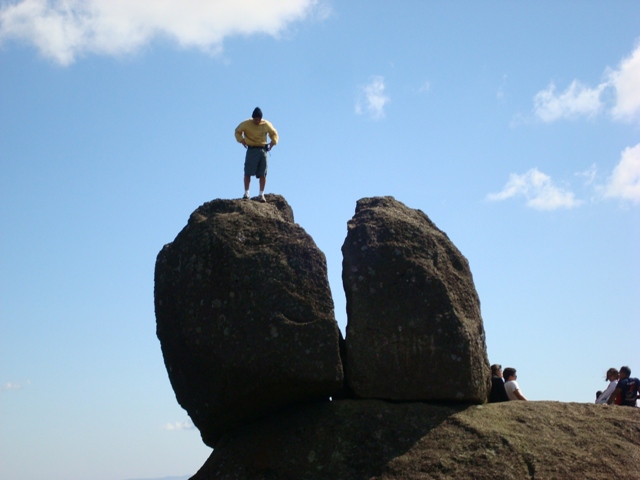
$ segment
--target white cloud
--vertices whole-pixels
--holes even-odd
[[[180,430],[189,430],[194,428],[193,424],[189,421],[186,421],[182,422],[168,423],[162,427],[165,430],[173,431]]]
[[[627,148],[622,152],[620,161],[613,171],[604,190],[604,196],[608,198],[617,198],[630,201],[636,204],[640,204],[640,144]]]
[[[640,42],[630,56],[622,61],[618,70],[611,72],[609,78],[610,84],[615,88],[616,94],[616,102],[611,111],[612,116],[616,119],[629,121],[640,115]]]
[[[534,110],[537,116],[542,120],[546,122],[551,122],[563,118],[572,118],[580,116],[593,116],[597,114],[602,110],[603,106],[600,96],[606,84],[602,84],[594,89],[589,88],[574,80],[568,88],[563,92],[556,94],[556,88],[553,83],[545,90],[537,93],[534,98]]]
[[[319,18],[325,18],[329,11],[317,0],[18,0],[6,4],[0,8],[0,42],[12,39],[34,44],[44,56],[51,58],[63,65],[71,64],[79,55],[91,53],[97,54],[116,55],[134,52],[159,37],[169,38],[182,47],[194,47],[213,54],[220,53],[224,39],[232,35],[246,35],[259,33],[277,36],[290,23],[304,18],[316,11]]]
[[[543,121],[551,122],[564,118],[575,118],[581,116],[593,117],[607,110],[614,120],[631,121],[640,117],[640,42],[628,58],[623,59],[617,69],[605,69],[605,75],[606,79],[595,88],[587,87],[577,80],[573,80],[569,87],[562,92],[556,92],[556,87],[552,82],[548,88],[537,93],[533,98],[535,115]],[[611,103],[603,100],[603,92],[613,91],[615,100]]]
[[[630,121],[640,120],[640,40],[630,55],[622,60],[616,69],[606,69],[605,80],[594,88],[589,88],[576,80],[563,92],[557,94],[554,83],[534,96],[534,111],[538,118],[546,122],[552,122],[559,119],[583,116],[594,116],[605,111],[616,121]],[[594,187],[600,198],[616,198],[640,204],[640,144],[623,150],[620,160],[605,185],[594,185],[597,173],[595,164],[586,171],[575,174],[585,178],[585,185]],[[575,200],[573,194],[559,189],[552,184],[550,179],[536,170],[532,170],[523,176],[513,175],[502,192],[487,196],[493,200],[500,200],[517,195],[525,195],[530,206],[558,205],[569,207],[582,203]],[[534,179],[538,174],[543,176],[537,179],[538,191]]]
[[[499,201],[518,196],[522,196],[526,198],[526,203],[529,207],[540,210],[555,210],[561,208],[573,208],[583,203],[576,199],[573,193],[563,189],[554,185],[550,177],[534,168],[521,175],[515,174],[511,174],[509,180],[501,192],[487,195],[487,199],[494,201]]]
[[[390,100],[384,93],[385,87],[384,78],[380,76],[373,76],[370,83],[362,87],[361,86],[360,97],[356,104],[356,114],[362,114],[367,113],[371,118],[376,119],[383,118],[385,114],[384,110],[385,106]]]

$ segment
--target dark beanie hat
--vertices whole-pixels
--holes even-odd
[[[253,118],[261,118],[263,117],[261,109],[258,107],[257,107],[253,110],[252,117]]]

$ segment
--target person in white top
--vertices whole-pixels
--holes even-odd
[[[618,382],[619,374],[618,370],[614,368],[611,368],[607,371],[605,380],[607,380],[610,382],[608,386],[597,398],[595,402],[597,404],[605,404],[609,399],[611,395],[615,390]]]
[[[505,389],[510,400],[520,400],[527,401],[527,399],[522,393],[516,380],[517,378],[516,371],[514,368],[508,367],[503,370],[503,377],[505,380]]]

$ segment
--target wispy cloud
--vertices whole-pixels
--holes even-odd
[[[534,168],[521,175],[517,174],[511,174],[508,181],[502,191],[488,195],[487,199],[493,201],[500,201],[515,197],[524,197],[526,200],[526,205],[537,210],[554,210],[562,208],[573,208],[578,206],[584,202],[576,199],[574,193],[563,189],[555,185],[549,176]]]
[[[556,93],[556,86],[552,83],[547,89],[537,93],[534,98],[534,110],[536,115],[542,120],[546,122],[551,122],[563,118],[573,118],[581,116],[586,116],[590,117],[596,115],[602,110],[603,106],[600,96],[606,85],[602,84],[595,88],[589,88],[574,80],[566,90],[560,93]]]
[[[373,76],[370,82],[366,86],[361,87],[359,97],[356,104],[355,110],[357,114],[367,114],[373,119],[382,119],[385,115],[385,106],[391,100],[384,94],[385,88],[384,78],[380,76]]]
[[[0,386],[0,390],[3,391],[17,390],[22,388],[23,387],[19,384],[9,382]]]
[[[1,385],[0,386],[0,393],[6,392],[9,391],[14,391],[19,390],[23,388],[23,386],[24,385],[13,382],[8,382]]]
[[[592,117],[606,111],[610,114],[613,119],[623,121],[633,121],[640,118],[640,42],[629,57],[622,60],[617,69],[605,69],[605,80],[595,87],[590,87],[577,80],[573,80],[565,90],[558,92],[554,83],[536,94],[533,99],[535,115],[544,122],[551,122],[561,119],[583,117]],[[613,92],[613,102],[604,102],[605,92]]]
[[[429,81],[425,81],[418,89],[418,93],[422,93],[430,91],[431,87],[431,83]]]
[[[280,0],[273,2],[254,0],[75,0],[19,0],[6,3],[0,9],[0,42],[12,39],[32,44],[45,56],[63,65],[67,65],[75,61],[77,57],[86,54],[120,55],[134,52],[159,37],[172,39],[180,46],[197,48],[212,54],[221,52],[224,39],[232,35],[246,35],[258,33],[276,36],[290,24],[315,13],[321,19],[327,16],[329,11],[321,0]]]
[[[173,431],[182,430],[189,430],[194,428],[194,426],[189,420],[182,422],[169,423],[165,424],[162,428],[165,430]]]
[[[577,172],[575,175],[580,177],[584,177],[584,185],[589,186],[593,184],[596,178],[597,174],[597,168],[595,164],[594,164],[586,170],[581,172]]]
[[[534,96],[534,113],[541,121],[550,122],[567,118],[592,117],[606,112],[612,120],[629,122],[640,121],[640,41],[630,55],[622,60],[615,69],[607,68],[603,76],[605,80],[595,87],[589,87],[575,79],[563,92],[557,92],[553,83],[546,89],[539,92]],[[597,171],[595,165],[586,171],[576,174],[585,178],[585,185],[592,186],[596,194],[596,199],[620,199],[640,205],[640,144],[623,150],[620,160],[605,184],[595,185]],[[575,199],[572,193],[560,190],[553,186],[550,179],[534,169],[521,176],[513,175],[504,190],[498,194],[488,195],[491,200],[500,200],[520,194],[526,196],[531,207],[537,199],[535,184],[542,186],[539,192],[548,192],[539,197],[542,204],[557,204],[571,207],[581,203]]]
[[[595,164],[583,171],[575,173],[575,176],[584,178],[583,184],[588,190],[591,202],[597,202],[609,199],[616,199],[640,205],[640,143],[635,146],[627,148],[622,152],[620,160],[606,180],[602,179]],[[500,192],[487,195],[487,199],[491,201],[500,201],[518,197],[525,197],[527,206],[540,210],[555,210],[561,208],[573,208],[585,203],[581,200],[576,198],[575,194],[569,190],[556,186],[549,176],[534,168],[523,174],[511,174],[508,181]]]
[[[635,204],[640,204],[640,144],[627,148],[622,152],[620,161],[613,171],[604,188],[604,198],[616,198],[630,201]]]

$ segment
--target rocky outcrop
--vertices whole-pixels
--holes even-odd
[[[359,200],[344,243],[343,281],[347,298],[348,320],[346,341],[342,340],[334,316],[324,256],[294,219],[292,210],[282,196],[268,195],[266,204],[251,201],[217,200],[204,204],[192,214],[186,227],[158,254],[155,273],[155,299],[157,331],[169,377],[180,404],[186,409],[207,445],[216,448],[192,480],[409,480],[464,478],[485,479],[601,479],[623,475],[628,479],[640,479],[640,409],[553,402],[508,402],[483,405],[490,379],[479,302],[466,259],[424,213],[409,208],[389,196]],[[342,364],[346,365],[349,382],[343,382]]]
[[[421,480],[436,479],[519,480],[523,479],[556,480],[619,478],[640,479],[638,464],[640,460],[640,410],[633,408],[557,402],[508,402],[475,406],[457,404],[433,405],[422,403],[391,403],[373,400],[347,400],[304,406],[280,413],[228,434],[192,480]]]
[[[423,212],[409,208],[392,197],[361,198],[357,203],[355,216],[348,222],[348,233],[343,246],[343,283],[346,296],[348,321],[346,333],[346,376],[348,385],[358,397],[411,401],[424,400],[469,402],[482,403],[486,401],[490,379],[484,331],[479,302],[467,260],[449,239]]]
[[[188,413],[207,445],[213,447],[226,431],[296,403],[325,400],[343,385],[343,374],[339,351],[340,333],[335,319],[324,254],[317,247],[309,235],[294,222],[292,210],[282,196],[268,195],[266,204],[245,200],[217,200],[204,204],[192,214],[185,228],[158,254],[155,271],[155,305],[158,335],[169,377],[179,403]]]

